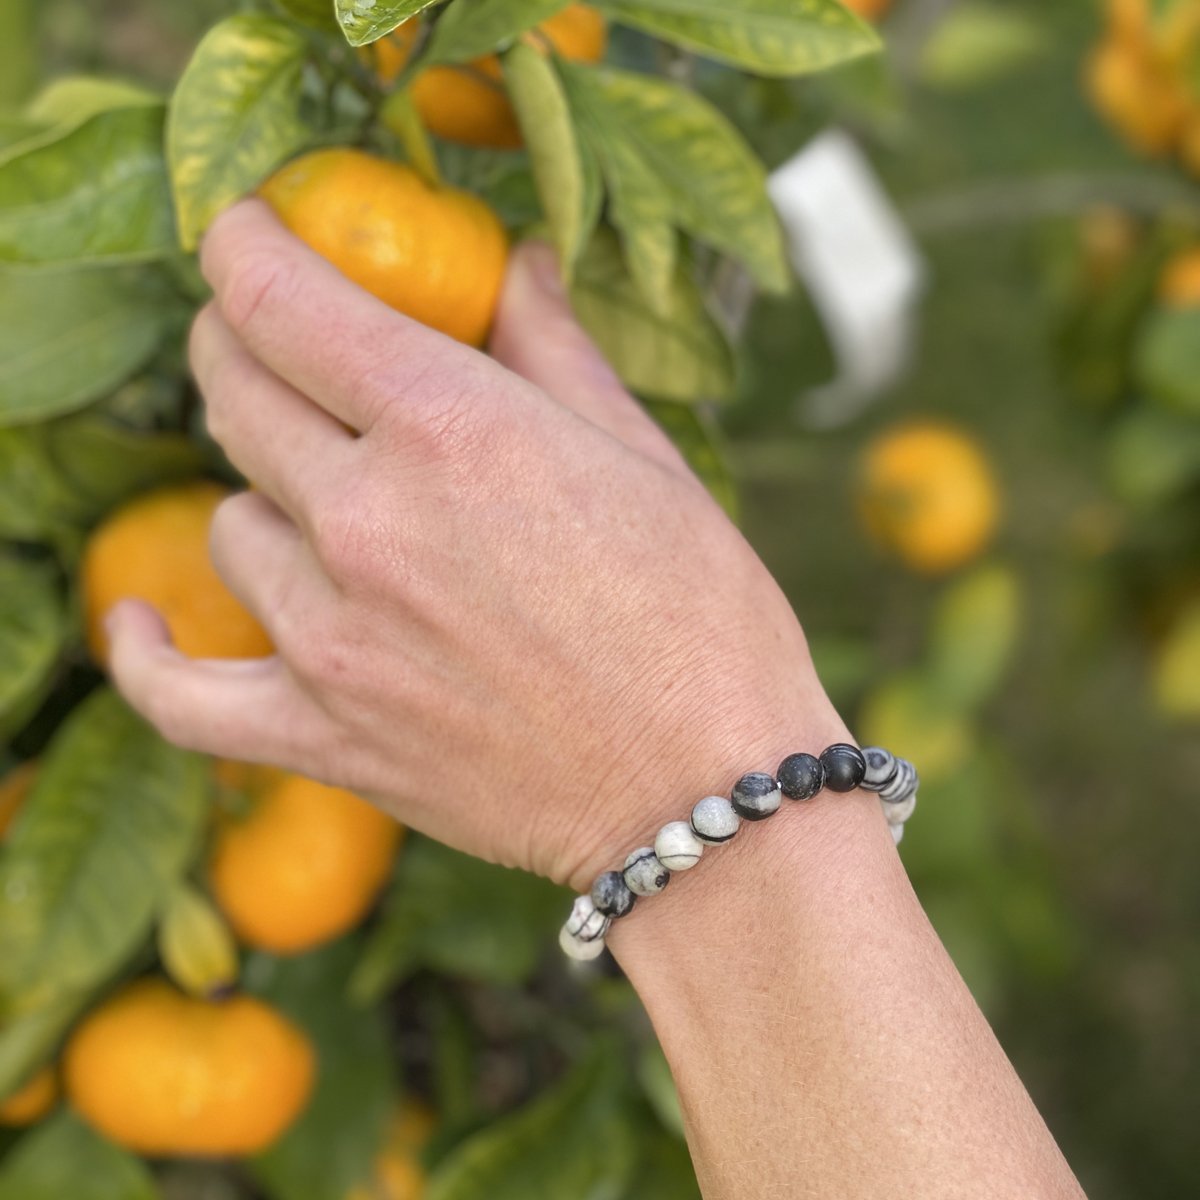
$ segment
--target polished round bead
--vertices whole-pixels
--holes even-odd
[[[919,784],[919,780],[915,768],[906,760],[898,758],[896,771],[892,780],[878,793],[881,801],[890,804],[899,803],[915,793]]]
[[[867,747],[862,750],[866,767],[861,785],[864,789],[879,792],[893,779],[897,768],[897,759],[888,750],[878,747]]]
[[[559,946],[567,956],[578,961],[588,961],[596,959],[604,952],[606,945],[604,938],[597,938],[590,940],[584,940],[570,933],[565,925],[559,935]]]
[[[824,770],[820,761],[813,755],[806,753],[797,753],[785,758],[777,770],[777,777],[782,794],[793,800],[807,800],[816,795],[824,785]]]
[[[670,880],[670,873],[657,858],[653,847],[642,847],[630,854],[624,865],[624,876],[626,884],[635,895],[644,897],[656,895],[665,889]]]
[[[700,800],[693,808],[690,821],[692,830],[701,841],[707,844],[718,844],[726,842],[734,837],[740,825],[740,819],[730,800],[724,797],[713,795]]]
[[[629,914],[636,902],[636,897],[626,883],[623,873],[619,871],[610,871],[602,874],[596,879],[591,892],[591,899],[597,910],[606,917],[619,918]]]
[[[703,853],[704,847],[693,831],[689,823],[685,821],[675,821],[667,824],[659,832],[655,841],[655,853],[661,864],[672,872],[687,870],[695,866],[699,861]]]
[[[743,776],[734,786],[732,793],[732,807],[739,816],[747,820],[756,821],[762,820],[774,814],[780,807],[782,796],[779,785],[772,775],[760,772],[755,772]]]
[[[863,754],[856,746],[840,743],[826,748],[821,754],[820,759],[825,775],[825,787],[834,792],[844,793],[856,790],[865,775],[866,763]]]
[[[909,819],[915,810],[917,795],[914,790],[908,797],[897,802],[883,802],[882,807],[886,818],[891,825],[901,825]]]
[[[905,828],[903,824],[897,824],[893,825],[889,825],[893,838],[894,844],[898,846],[903,838]]]

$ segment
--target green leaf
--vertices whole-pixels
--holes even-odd
[[[649,412],[668,435],[693,471],[730,517],[737,521],[739,508],[737,486],[725,457],[719,430],[711,415],[702,407],[674,402],[665,402],[647,398],[644,403]]]
[[[268,1151],[253,1160],[252,1172],[275,1200],[342,1200],[352,1186],[366,1179],[384,1137],[386,1122],[395,1105],[397,1090],[393,1066],[395,1056],[381,1012],[352,1008],[346,998],[346,979],[361,946],[353,937],[301,956],[283,959],[258,954],[247,962],[242,979],[247,987],[286,1012],[310,1035],[317,1049],[319,1072],[314,1096],[298,1121]]]
[[[1136,380],[1146,393],[1165,408],[1195,417],[1200,415],[1200,308],[1184,309],[1161,309],[1149,317],[1136,347],[1134,367]]]
[[[90,76],[70,76],[53,81],[26,106],[25,113],[31,120],[47,125],[77,125],[100,113],[115,109],[144,106],[158,107],[163,103],[162,97],[140,85],[123,81]]]
[[[174,234],[168,185],[162,147],[163,111],[160,105],[144,104],[96,113],[65,133],[58,131],[11,148],[0,159],[0,261],[25,265],[64,263],[109,263],[160,258],[174,250]]]
[[[516,1114],[498,1122],[468,1140],[446,1158],[430,1180],[425,1200],[563,1200],[567,1197],[591,1200],[620,1200],[634,1163],[635,1138],[621,1086],[622,1063],[610,1047],[604,1047],[581,1065],[567,1079]]]
[[[37,140],[46,133],[45,127],[27,118],[0,113],[0,157],[14,147]]]
[[[423,57],[424,65],[468,62],[496,50],[565,8],[571,0],[472,0],[448,5],[435,26],[428,49]]]
[[[1000,685],[1013,656],[1020,632],[1021,612],[1019,584],[1012,570],[1000,564],[989,564],[975,569],[949,586],[940,599],[934,613],[927,669],[928,682],[946,706],[968,711],[986,702]]]
[[[211,29],[198,46],[171,99],[167,131],[167,151],[181,244],[191,251],[208,225],[222,209],[259,185],[265,177],[306,143],[311,134],[301,119],[300,108],[307,43],[302,34],[282,20],[263,15],[237,15],[225,19]]]
[[[651,1043],[645,1047],[638,1056],[636,1074],[644,1094],[663,1128],[680,1140],[685,1136],[683,1115],[675,1084],[664,1053],[658,1043]]]
[[[632,1183],[623,1196],[624,1200],[701,1200],[701,1195],[687,1147],[681,1139],[661,1133],[652,1133],[642,1139],[642,1146],[637,1164],[632,1174]]]
[[[286,14],[306,24],[325,31],[338,32],[339,29],[334,0],[275,0],[278,7]]]
[[[369,44],[387,35],[406,20],[430,7],[440,0],[335,0],[336,17],[346,39],[354,47]]]
[[[0,428],[0,503],[0,539],[32,542],[53,541],[70,528],[63,514],[69,500],[46,453],[40,427]]]
[[[700,96],[667,81],[636,74],[563,62],[560,66],[571,103],[583,120],[602,133],[596,149],[612,187],[614,173],[635,177],[627,163],[638,160],[638,177],[656,179],[661,196],[654,196],[644,183],[640,184],[638,210],[649,205],[651,217],[663,222],[669,215],[678,226],[715,248],[742,261],[765,289],[786,290],[790,280],[780,226],[767,193],[765,169],[736,129]],[[623,164],[622,170],[615,173],[615,162]]]
[[[504,69],[507,85],[527,146],[542,208],[548,220],[565,278],[570,279],[577,256],[592,234],[585,222],[598,216],[598,205],[589,195],[589,181],[566,98],[557,72],[547,57],[526,44],[518,44],[504,55]]]
[[[171,747],[109,690],[95,693],[66,720],[45,755],[20,819],[0,854],[0,991],[12,1012],[29,1011],[108,979],[147,934],[163,896],[190,864],[207,811],[209,774],[205,759]]]
[[[31,1073],[50,1060],[67,1030],[90,998],[90,993],[76,993],[0,1026],[0,1095],[8,1095],[25,1081]]]
[[[403,853],[380,920],[350,981],[351,994],[359,1001],[375,1000],[394,984],[423,966],[459,978],[500,983],[519,983],[528,978],[551,944],[571,901],[567,893],[542,879],[519,871],[502,868],[454,851],[430,839],[413,837]]]
[[[70,1112],[64,1111],[35,1129],[21,1140],[0,1168],[0,1200],[119,1200],[158,1200],[160,1194],[149,1169],[141,1160],[103,1138]]]
[[[920,74],[923,82],[931,86],[956,89],[981,86],[1023,68],[1046,52],[1052,34],[1035,13],[1014,12],[996,3],[970,0],[952,7],[937,24],[921,53]]]
[[[734,378],[732,355],[723,334],[706,310],[702,299],[684,265],[676,270],[665,311],[656,311],[627,272],[616,237],[602,229],[579,260],[572,295],[575,312],[628,387],[644,397],[677,402],[725,398],[732,393]]]
[[[834,0],[705,0],[598,0],[597,6],[618,22],[630,25],[703,54],[764,75],[793,76],[819,71],[878,50],[880,39],[871,27]]]
[[[61,652],[67,626],[64,604],[56,573],[51,564],[0,554],[0,736],[7,736],[21,726],[44,696]]]
[[[1108,446],[1108,471],[1117,492],[1124,501],[1136,507],[1146,509],[1162,504],[1200,478],[1200,422],[1182,414],[1163,412],[1148,406],[1140,406],[1129,414],[1113,429]]]
[[[140,277],[90,269],[70,271],[0,271],[0,426],[35,421],[76,410],[109,393],[148,360],[158,347],[165,331],[165,310],[161,296],[146,286]]]
[[[44,6],[31,0],[5,0],[0,5],[0,108],[21,101],[34,83],[38,66],[37,40],[38,16]]]

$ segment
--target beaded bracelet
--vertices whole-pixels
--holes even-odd
[[[919,780],[913,765],[877,746],[863,749],[839,742],[818,755],[795,753],[782,760],[774,776],[760,771],[744,775],[733,787],[730,798],[714,795],[703,798],[693,807],[690,819],[670,822],[659,831],[653,846],[640,847],[628,856],[622,869],[605,872],[597,878],[589,895],[578,896],[560,935],[560,946],[569,957],[582,961],[597,958],[605,949],[605,938],[613,920],[630,914],[638,898],[656,895],[665,889],[673,873],[691,869],[699,862],[705,847],[731,841],[743,821],[762,821],[780,810],[783,796],[796,801],[810,800],[824,789],[845,794],[860,787],[878,794],[895,843],[901,842],[904,824],[914,811]]]

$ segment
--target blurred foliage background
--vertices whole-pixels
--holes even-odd
[[[832,430],[807,427],[800,399],[831,374],[832,355],[806,296],[760,301],[749,314],[740,395],[719,413],[728,461],[741,488],[743,527],[795,603],[830,691],[863,740],[881,740],[922,766],[921,816],[901,852],[933,920],[1093,1199],[1200,1195],[1195,1069],[1200,1059],[1200,874],[1195,865],[1199,636],[1184,629],[1200,598],[1196,396],[1172,408],[1148,392],[1136,367],[1138,339],[1155,312],[1154,281],[1168,256],[1200,238],[1200,191],[1178,169],[1125,147],[1084,95],[1085,60],[1101,35],[1102,10],[1090,0],[898,0],[885,24],[887,55],[804,82],[747,82],[717,73],[699,79],[773,166],[830,123],[848,129],[863,145],[929,265],[909,369],[857,417]],[[864,448],[895,424],[918,416],[953,422],[982,444],[1003,497],[1000,530],[986,557],[945,577],[924,579],[879,553],[866,536],[854,502]],[[437,1036],[400,1041],[406,1069],[435,1096],[449,1125],[479,1123],[483,1106],[501,1107],[547,1065],[515,1055],[547,1021],[563,1046],[579,1036],[579,1022],[555,1025],[561,1004],[581,1002],[553,973],[515,982],[447,983],[456,964],[423,961],[419,945],[395,1005]],[[228,7],[215,0],[176,5],[136,0],[47,0],[37,8],[47,76],[61,70],[114,72],[169,85],[178,75],[199,32]],[[586,1006],[597,1027],[632,1004],[619,981],[606,979],[590,990]],[[0,24],[0,88],[16,96],[31,86],[34,63],[3,58],[11,29]],[[436,852],[421,851],[407,869],[436,881]],[[274,966],[250,963],[246,978],[269,994]],[[971,645],[983,674],[964,680],[955,666]],[[3,1],[0,22],[22,21],[30,9]],[[179,1195],[205,1195],[183,1167]],[[662,1094],[647,1050],[647,1096]]]

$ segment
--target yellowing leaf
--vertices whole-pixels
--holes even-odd
[[[286,22],[266,16],[242,15],[230,17],[213,27],[199,45],[172,97],[167,129],[167,149],[181,245],[192,250],[209,224],[222,209],[257,186],[271,171],[303,146],[310,135],[300,116],[302,71],[308,46],[303,36]]]
[[[598,6],[612,18],[711,57],[766,75],[791,76],[815,72],[877,50],[879,41],[872,28],[835,0],[678,0],[599,0]]]

